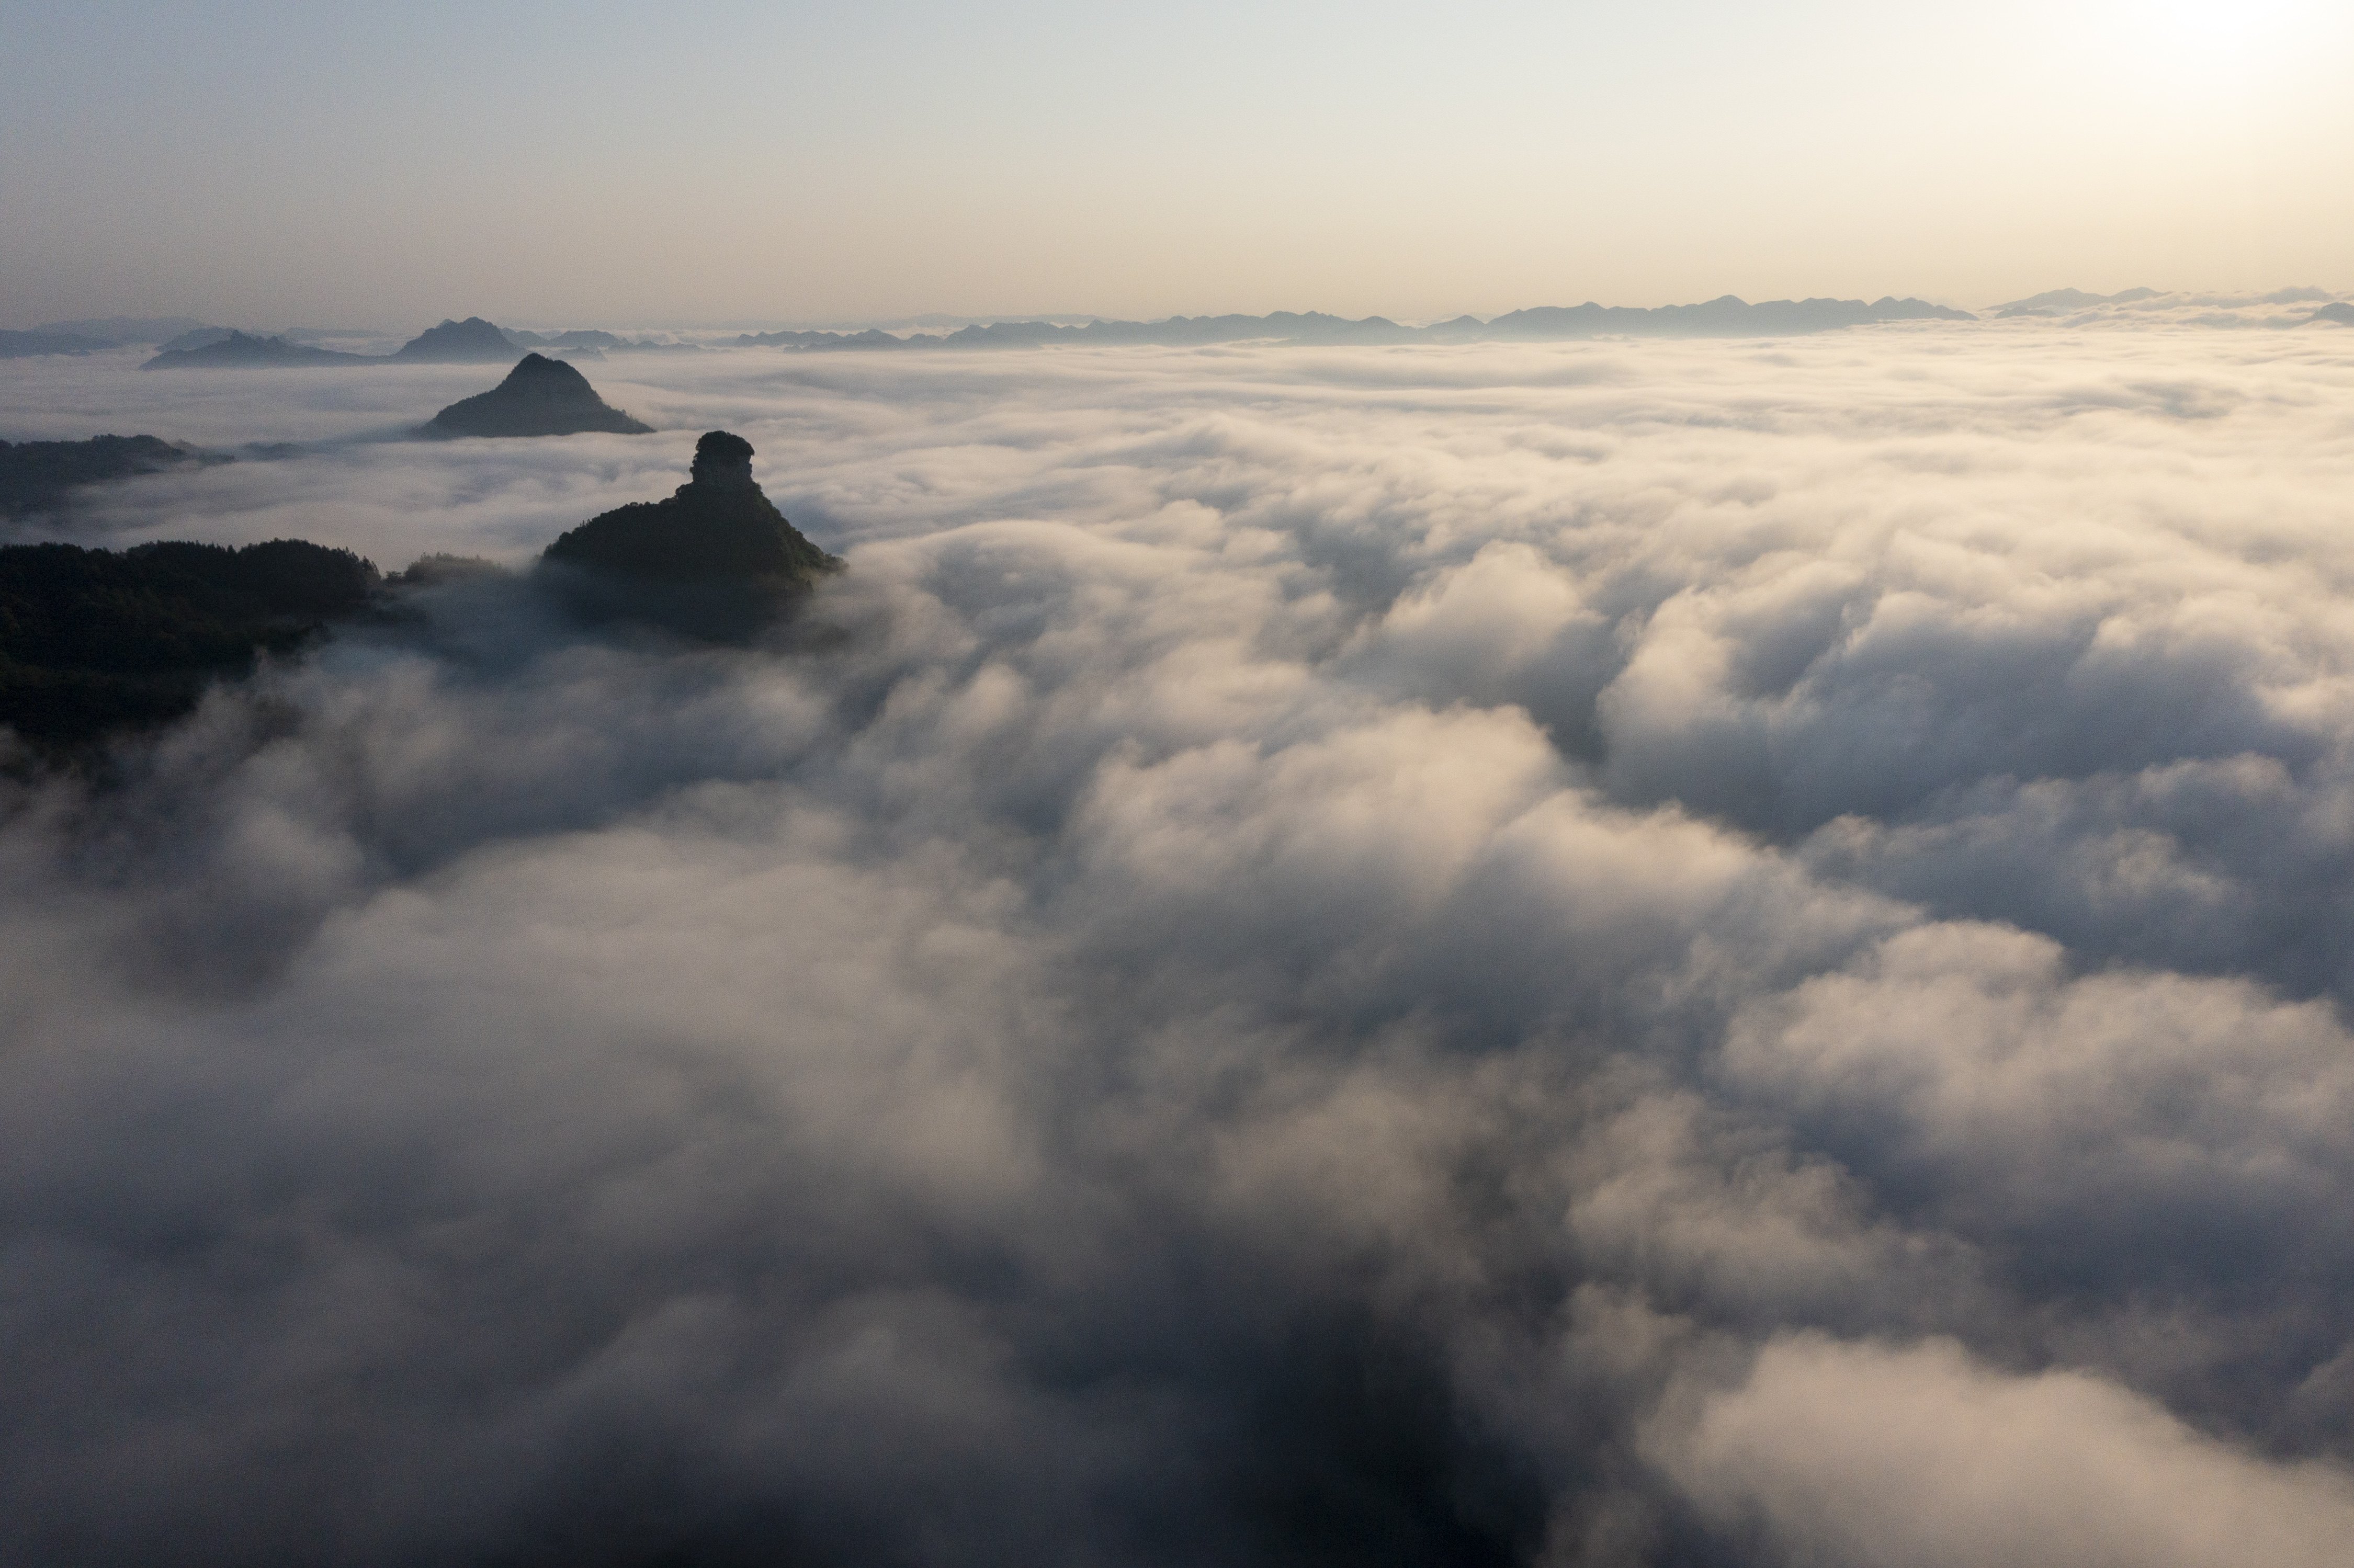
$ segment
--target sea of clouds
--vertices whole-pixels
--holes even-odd
[[[616,358],[591,379],[662,435],[432,443],[390,439],[495,374],[467,367],[138,375],[132,355],[0,365],[0,435],[145,433],[242,449],[243,461],[113,487],[54,532],[90,542],[306,536],[398,567],[430,550],[525,560],[564,526],[676,485],[702,429],[745,434],[771,499],[852,568],[768,647],[697,649],[566,625],[518,582],[458,582],[233,690],[117,763],[111,782],[5,785],[0,827],[0,1562],[96,1564],[1467,1564],[2158,1568],[2341,1563],[2354,1520],[2354,334],[2208,331],[2164,321],[2091,333],[2031,323],[1896,326],[1792,341]]]

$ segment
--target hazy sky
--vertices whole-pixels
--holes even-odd
[[[401,330],[455,312],[516,321],[691,322],[1057,310],[1130,314],[1304,307],[1414,317],[1585,300],[1650,304],[1719,294],[1914,293],[1975,303],[2048,288],[2354,286],[2354,189],[2341,166],[2354,116],[2339,68],[2354,30],[2344,7],[2291,0],[1892,6],[1838,0],[1784,5],[1398,4],[300,4],[0,3],[0,325],[101,313],[175,312],[258,325],[350,324]]]

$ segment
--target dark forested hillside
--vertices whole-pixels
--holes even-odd
[[[88,740],[121,726],[168,719],[192,708],[208,680],[247,672],[259,652],[286,652],[316,633],[331,619],[364,609],[381,580],[375,566],[351,552],[291,539],[234,548],[186,542],[154,543],[119,552],[55,544],[0,547],[0,724],[32,740],[53,743]]]
[[[225,454],[203,452],[149,435],[102,435],[80,441],[0,441],[0,516],[31,514],[53,509],[64,502],[69,491],[80,486],[178,467],[229,461]]]

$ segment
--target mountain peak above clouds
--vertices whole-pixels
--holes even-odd
[[[647,434],[652,428],[604,402],[578,367],[532,352],[518,362],[497,387],[461,400],[440,410],[426,428],[427,433],[449,436],[514,437],[556,436],[588,432]]]
[[[476,315],[461,320],[447,319],[407,343],[390,357],[411,362],[467,362],[513,359],[517,347],[496,324]]]
[[[599,515],[557,537],[541,557],[539,580],[575,612],[593,620],[632,622],[701,641],[743,642],[771,628],[823,578],[844,567],[795,529],[768,499],[751,473],[752,445],[731,432],[714,429],[698,440],[689,481],[663,501],[628,504]]]
[[[699,439],[689,481],[663,501],[632,503],[601,514],[560,535],[544,553],[544,562],[620,578],[667,583],[730,580],[805,589],[842,565],[796,530],[767,497],[751,475],[752,445],[731,432],[714,429]]]

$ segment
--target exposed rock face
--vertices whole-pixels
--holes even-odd
[[[758,493],[758,488],[752,473],[751,461],[756,452],[748,441],[726,431],[711,431],[699,440],[690,468],[690,485],[703,487],[714,493],[747,490]]]
[[[690,635],[725,639],[747,637],[843,564],[806,539],[769,502],[751,475],[751,444],[726,431],[711,431],[698,441],[690,481],[664,501],[630,504],[599,516],[562,535],[542,556],[543,573],[588,613],[646,620]]]
[[[193,348],[162,352],[141,366],[143,370],[213,366],[350,366],[382,362],[360,355],[294,344],[281,336],[260,337],[231,330],[224,339]]]
[[[468,362],[513,360],[517,349],[502,330],[483,318],[471,317],[463,321],[446,320],[404,344],[392,358],[414,362]]]
[[[425,427],[429,433],[447,436],[528,437],[594,432],[631,434],[648,433],[652,428],[605,403],[577,367],[534,353],[520,361],[497,388],[463,399],[444,408]]]

